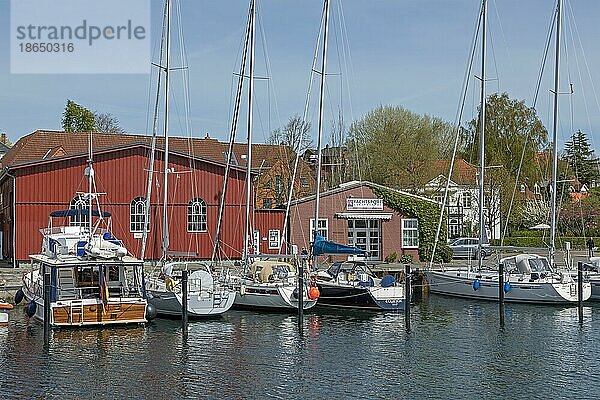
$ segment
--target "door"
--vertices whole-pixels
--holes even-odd
[[[355,246],[368,252],[367,260],[381,260],[381,237],[380,220],[354,219],[348,219],[348,244],[351,246]]]

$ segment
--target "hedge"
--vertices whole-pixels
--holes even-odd
[[[522,236],[518,237],[506,237],[504,241],[504,246],[529,247],[549,247],[549,238],[546,234],[545,238],[539,237],[526,237]],[[564,249],[564,242],[571,242],[571,249],[582,250],[588,249],[586,243],[589,238],[577,237],[557,237],[555,244],[557,249]],[[600,237],[592,237],[596,247],[600,247]],[[494,247],[500,245],[500,240],[492,240],[491,243]]]

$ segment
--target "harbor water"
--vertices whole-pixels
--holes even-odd
[[[0,399],[144,398],[161,399],[213,398],[348,399],[356,398],[401,399],[472,399],[597,398],[600,388],[600,307],[584,307],[584,326],[578,325],[577,308],[507,304],[505,325],[499,326],[497,304],[432,296],[413,306],[411,333],[405,332],[404,313],[371,313],[318,310],[305,314],[303,333],[299,332],[296,315],[231,311],[217,319],[190,322],[187,340],[183,338],[180,321],[160,319],[146,325],[122,328],[53,330],[48,348],[43,347],[43,325],[38,321],[28,320],[21,305],[10,312],[10,326],[0,328]]]

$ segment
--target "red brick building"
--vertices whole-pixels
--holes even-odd
[[[15,261],[27,260],[29,254],[40,252],[41,238],[38,230],[47,226],[50,211],[75,207],[78,200],[76,192],[87,192],[87,179],[83,176],[86,165],[89,134],[37,131],[20,139],[7,153],[2,160],[3,173],[0,177],[0,210],[1,254],[3,258]],[[212,139],[171,138],[169,166],[175,173],[169,174],[169,214],[170,250],[177,252],[195,253],[198,258],[210,258],[216,227],[225,164],[222,144]],[[100,197],[103,209],[113,214],[113,232],[133,254],[139,256],[143,226],[139,218],[139,208],[146,195],[150,148],[148,136],[105,134],[92,134],[94,166],[98,192],[107,194]],[[245,188],[245,164],[241,154],[237,166],[233,167],[228,186],[221,238],[225,257],[240,258],[243,239]],[[147,244],[146,259],[157,259],[160,255],[162,224],[162,173],[156,172],[153,183],[154,187],[150,210],[150,230]],[[283,212],[253,211],[258,233],[258,251],[265,253],[277,253],[278,249],[270,249],[268,237],[280,236],[283,225]],[[158,172],[163,170],[164,152],[159,140],[155,168]],[[190,212],[200,214],[195,223],[190,223]]]
[[[368,251],[369,255],[367,259],[375,261],[384,261],[388,255],[395,252],[399,258],[403,254],[412,255],[414,259],[418,260],[419,234],[418,220],[414,216],[402,215],[383,204],[383,200],[378,198],[374,192],[374,187],[393,191],[405,196],[414,197],[427,202],[437,203],[427,198],[381,186],[370,182],[354,181],[342,184],[337,187],[322,193],[320,198],[319,231],[323,236],[337,243],[353,245]],[[309,248],[314,221],[315,195],[293,201],[290,211],[290,244],[297,245],[300,251],[302,247]],[[341,256],[336,258],[345,260],[346,256]]]

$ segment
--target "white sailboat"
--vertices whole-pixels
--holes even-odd
[[[193,318],[220,315],[231,308],[235,297],[234,292],[218,280],[214,279],[209,265],[200,262],[184,261],[167,261],[169,246],[168,215],[168,178],[170,171],[168,164],[169,146],[168,136],[169,116],[169,77],[171,70],[171,22],[172,0],[166,0],[165,7],[165,33],[164,38],[165,62],[161,69],[164,73],[165,87],[164,139],[165,147],[164,151],[163,190],[163,219],[161,268],[160,273],[149,276],[146,284],[148,301],[155,306],[158,314],[165,316],[180,316],[182,312],[182,270],[189,270],[187,304],[188,316]],[[149,209],[147,205],[145,215],[148,222]],[[149,179],[149,187],[148,200],[150,197],[151,179]],[[150,165],[150,174],[155,166]],[[147,233],[147,222],[143,228]],[[163,56],[161,50],[161,64]],[[149,200],[145,203],[149,205]]]
[[[485,161],[484,156],[485,134],[485,75],[487,8],[487,0],[482,0],[481,14],[482,36],[481,94],[480,129],[479,214],[479,261],[477,269],[467,268],[447,268],[441,271],[429,269],[426,273],[431,293],[482,300],[499,300],[499,289],[505,292],[505,302],[525,302],[551,304],[576,302],[578,298],[577,285],[569,273],[556,271],[554,262],[556,222],[557,140],[558,116],[558,102],[561,8],[562,0],[557,0],[556,15],[556,63],[554,81],[554,111],[551,228],[550,247],[550,259],[534,254],[520,254],[504,258],[499,261],[504,267],[504,286],[500,289],[498,271],[482,269],[482,254],[481,249],[484,239],[484,197],[483,180]],[[590,282],[583,282],[583,299],[587,300],[591,294]]]
[[[237,289],[234,304],[235,308],[243,308],[257,310],[265,309],[276,310],[289,310],[298,309],[299,305],[300,290],[304,291],[302,309],[308,309],[316,305],[316,299],[309,298],[309,286],[298,288],[298,271],[293,264],[278,260],[262,260],[252,256],[249,251],[251,240],[250,236],[251,228],[250,212],[252,185],[251,177],[253,118],[254,55],[255,40],[256,0],[250,0],[250,6],[247,31],[247,35],[249,47],[244,51],[249,52],[248,95],[248,111],[246,173],[246,194],[245,221],[242,257],[244,268],[243,276],[231,277],[233,286]]]

